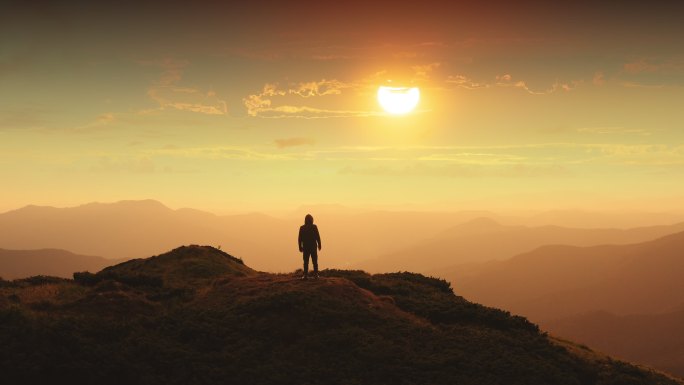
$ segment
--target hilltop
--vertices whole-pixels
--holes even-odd
[[[76,273],[73,280],[45,277],[0,282],[0,369],[5,379],[13,383],[182,384],[510,384],[683,384],[679,380],[595,353],[584,347],[549,337],[526,319],[470,302],[453,293],[448,282],[408,272],[370,275],[361,271],[325,270],[319,280],[300,281],[290,274],[272,274],[255,271],[225,252],[206,246],[185,246],[154,257],[129,261],[94,273]]]

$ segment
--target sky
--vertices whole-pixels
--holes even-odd
[[[397,2],[391,1],[185,2],[45,2],[3,1],[0,33],[0,212],[31,204],[64,206],[129,199],[157,199],[172,207],[191,207],[219,211],[268,211],[315,204],[338,204],[355,207],[442,210],[477,209],[597,209],[684,210],[684,59],[682,7],[674,2],[622,2],[618,5],[583,2]],[[375,97],[379,86],[418,87],[422,98],[414,111],[397,117],[383,111]]]

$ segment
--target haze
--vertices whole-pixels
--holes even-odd
[[[448,279],[458,296],[525,316],[546,330],[617,356],[684,376],[683,296],[684,252],[684,68],[682,5],[675,2],[623,2],[618,6],[588,2],[400,2],[352,0],[331,5],[319,1],[150,3],[8,2],[0,14],[0,277],[8,280],[43,274],[69,278],[75,271],[99,269],[132,258],[147,258],[188,244],[211,245],[245,261],[252,269],[290,274],[302,265],[295,238],[306,213],[313,215],[322,235],[321,268],[360,269],[373,273],[409,271]],[[398,116],[384,111],[376,97],[381,86],[420,90],[420,101],[414,110]]]

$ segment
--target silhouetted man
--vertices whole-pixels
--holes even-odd
[[[318,279],[317,249],[321,251],[321,240],[317,226],[313,224],[313,217],[308,213],[305,218],[305,224],[300,227],[298,241],[299,251],[303,253],[303,262],[304,272],[302,279],[308,279],[308,271],[309,259],[311,256],[314,272],[314,277]]]

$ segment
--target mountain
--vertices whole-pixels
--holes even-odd
[[[458,223],[483,214],[482,212],[461,212],[451,213],[371,211],[345,210],[339,207],[319,206],[301,208],[291,215],[281,218],[255,213],[222,216],[187,208],[173,210],[154,200],[92,203],[76,207],[62,208],[31,206],[0,214],[0,247],[11,249],[59,248],[81,254],[120,259],[138,258],[159,253],[178,244],[209,244],[226,248],[258,269],[274,271],[291,271],[302,264],[296,243],[298,228],[303,222],[304,212],[312,212],[321,232],[323,243],[321,265],[345,267],[387,251],[408,246]]]
[[[670,311],[684,303],[684,250],[684,231],[647,242],[625,245],[608,245],[588,247],[562,246],[545,246],[503,261],[496,261],[476,266],[463,266],[459,272],[455,270],[442,276],[450,281],[459,292],[481,303],[506,309],[529,317],[537,321],[559,318],[596,310],[602,310],[621,315],[637,313],[653,313]]]
[[[619,357],[650,364],[657,368],[684,376],[684,337],[682,330],[684,294],[684,231],[647,242],[627,245],[609,245],[589,247],[545,246],[503,261],[466,265],[441,275],[453,284],[458,292],[480,303],[505,309],[525,316],[539,323],[541,327],[557,335],[573,339]]]
[[[549,225],[536,227],[503,225],[489,218],[478,218],[462,224],[452,227],[433,237],[398,251],[386,254],[375,259],[361,262],[356,267],[373,272],[406,270],[440,275],[452,269],[460,270],[459,264],[504,259],[509,258],[517,254],[532,250],[543,245],[560,244],[579,246],[590,246],[604,244],[624,244],[650,240],[684,230],[684,224],[643,227],[628,229],[589,229],[569,228]]]
[[[65,250],[55,249],[25,250],[12,250],[0,249],[0,277],[7,279],[13,279],[39,275],[46,275],[60,277],[71,277],[74,272],[79,271],[98,271],[107,266],[120,262],[120,260],[111,260],[100,257],[75,254]]]
[[[95,273],[76,273],[73,280],[42,277],[0,282],[0,342],[0,368],[7,383],[144,384],[305,384],[684,384],[681,380],[647,369],[609,358],[578,345],[549,337],[526,319],[467,301],[451,291],[448,282],[411,273],[369,275],[361,271],[325,270],[319,280],[302,281],[288,274],[259,273],[229,254],[208,246],[185,246],[155,257],[126,262]]]
[[[583,314],[546,322],[544,324],[545,329],[554,334],[563,336],[624,359],[649,365],[680,376],[684,376],[684,330],[684,308],[673,312],[654,314],[637,314],[621,316],[602,311]]]
[[[574,210],[550,210],[532,214],[520,219],[521,224],[525,224],[531,226],[538,226],[552,224],[567,227],[592,228],[627,228],[640,227],[665,223],[676,223],[684,221],[684,212],[680,211],[671,210],[664,212],[633,211],[627,210],[599,211]]]
[[[334,206],[319,206],[303,207],[291,214],[280,218],[258,213],[219,215],[187,208],[171,209],[154,200],[91,203],[76,207],[62,208],[30,206],[0,214],[0,247],[8,249],[62,249],[83,255],[97,255],[105,258],[124,260],[157,254],[178,244],[208,244],[229,249],[256,269],[276,272],[291,271],[302,264],[296,243],[297,232],[304,219],[302,213],[312,213],[321,233],[323,246],[320,256],[321,266],[344,268],[354,267],[374,272],[405,270],[434,274],[434,270],[444,271],[447,267],[466,261],[506,258],[547,243],[563,243],[577,245],[589,245],[647,240],[678,231],[684,231],[684,225],[660,226],[628,230],[602,229],[583,230],[546,226],[532,227],[503,225],[481,216],[493,214],[480,211],[436,212],[402,211],[363,211]]]
[[[123,201],[113,203],[93,203],[71,208],[61,208],[30,206],[0,214],[0,245],[7,248],[21,249],[32,248],[61,248],[81,254],[98,255],[108,258],[128,259],[142,257],[158,253],[180,243],[201,243],[217,245],[230,245],[239,254],[254,256],[257,263],[273,262],[276,267],[283,266],[268,258],[277,251],[282,252],[283,237],[278,237],[287,227],[283,221],[260,214],[247,214],[221,217],[210,213],[189,209],[172,210],[155,200]],[[261,242],[259,238],[268,233],[273,242]]]

